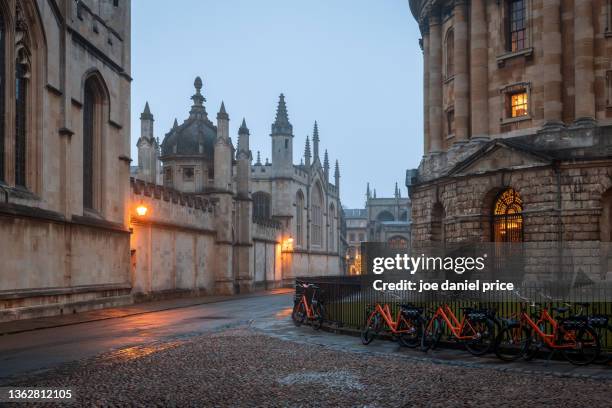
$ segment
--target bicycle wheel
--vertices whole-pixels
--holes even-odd
[[[492,349],[495,341],[495,326],[492,320],[487,319],[482,321],[470,322],[470,323],[475,333],[470,330],[468,324],[463,330],[471,332],[466,335],[473,335],[473,338],[469,339],[464,342],[467,350],[473,355],[478,356],[484,355]]]
[[[511,362],[516,360],[523,356],[526,350],[527,342],[530,336],[530,332],[523,326],[517,326],[513,327],[507,327],[502,329],[497,336],[494,346],[494,350],[497,357],[503,361]]]
[[[406,347],[412,348],[416,348],[419,344],[421,337],[422,323],[417,319],[407,319],[403,317],[400,317],[400,321],[398,324],[398,336],[400,344]]]
[[[563,351],[565,358],[571,363],[575,365],[586,365],[592,363],[599,356],[600,350],[600,340],[595,330],[588,326],[577,329],[576,331],[575,338],[575,348]]]
[[[430,349],[435,349],[436,345],[440,341],[444,328],[444,323],[441,318],[437,317],[425,322],[422,330],[421,343],[421,350],[426,352]]]
[[[325,309],[323,304],[319,303],[317,303],[317,304],[314,309],[315,309],[315,316],[312,322],[312,326],[314,330],[319,330],[322,326],[324,320],[325,314]]]
[[[299,303],[295,305],[292,314],[292,319],[296,327],[298,327],[302,325],[306,319],[307,314],[304,303],[303,302],[299,302]]]
[[[364,345],[367,345],[371,343],[378,332],[379,332],[381,323],[381,318],[380,313],[376,312],[368,318],[361,332],[361,340]]]

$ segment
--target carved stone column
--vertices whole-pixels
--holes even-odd
[[[544,111],[545,129],[557,129],[563,126],[562,119],[562,112],[563,108],[562,99],[562,73],[561,69],[562,59],[562,48],[561,25],[560,6],[561,0],[543,0],[543,31],[542,35],[543,47],[543,71],[544,101],[543,105]]]
[[[441,26],[440,11],[437,9],[433,9],[429,17],[429,61],[428,65],[429,73],[429,123],[430,145],[429,153],[433,153],[442,151],[442,104],[443,100],[442,77],[442,53]]]
[[[592,12],[593,14],[592,0],[574,0],[574,55],[575,77],[575,123],[578,125],[593,125],[595,121],[594,67],[594,33]]]
[[[486,0],[472,0],[471,5],[470,30],[470,74],[471,128],[472,138],[483,137],[488,137],[489,133],[488,116],[488,40],[487,27],[486,4]]]
[[[469,87],[469,62],[467,10],[467,5],[465,0],[456,0],[454,8],[454,68],[455,72],[454,79],[454,106],[455,136],[457,142],[463,142],[467,140],[469,136],[469,116],[470,112]]]

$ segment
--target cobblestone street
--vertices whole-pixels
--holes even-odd
[[[484,368],[465,367],[405,360],[392,357],[334,350],[324,346],[297,343],[268,336],[247,327],[240,327],[182,340],[126,349],[65,366],[41,376],[22,379],[18,384],[25,385],[74,387],[80,406],[289,406],[311,406],[315,407],[358,406],[378,407],[397,406],[524,406],[527,402],[532,405],[601,407],[609,404],[612,386],[610,381],[542,376]]]
[[[135,315],[0,336],[0,385],[71,387],[76,392],[78,406],[104,406],[295,407],[498,406],[548,405],[608,407],[612,391],[612,380],[609,367],[593,366],[578,368],[562,361],[502,364],[493,357],[476,358],[461,350],[439,350],[426,354],[416,350],[399,349],[395,342],[377,340],[367,347],[362,345],[357,337],[312,330],[309,326],[295,328],[290,319],[292,294],[276,294],[185,307],[180,301],[177,309],[153,311]],[[63,319],[56,319],[50,323],[61,324]]]

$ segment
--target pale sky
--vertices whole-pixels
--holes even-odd
[[[345,208],[363,207],[367,181],[376,189],[379,197],[393,195],[395,182],[399,183],[405,196],[404,177],[406,169],[417,167],[422,154],[422,54],[418,45],[419,34],[418,27],[410,12],[407,0],[179,0],[171,2],[156,0],[132,0],[132,157],[137,158],[135,143],[140,135],[139,116],[147,100],[155,117],[155,134],[161,141],[176,117],[180,124],[188,115],[195,76],[201,76],[204,83],[203,93],[207,100],[205,104],[211,120],[216,121],[216,114],[223,99],[230,117],[230,134],[234,141],[243,116],[251,132],[251,149],[254,156],[259,149],[263,160],[270,155],[270,127],[274,119],[279,93],[285,93],[290,119],[294,129],[294,163],[299,163],[303,155],[306,135],[311,135],[314,121],[319,123],[322,153],[328,148],[331,163],[339,159],[341,174],[341,199]]]

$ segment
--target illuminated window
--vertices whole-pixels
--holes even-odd
[[[510,117],[514,118],[528,115],[528,96],[527,92],[520,92],[518,93],[514,93],[509,95],[510,99]]]
[[[494,205],[493,212],[493,237],[495,242],[523,242],[523,204],[520,195],[513,188],[508,188],[500,193]]]
[[[527,29],[526,18],[526,4],[525,0],[510,0],[508,3],[508,45],[509,51],[514,52],[519,51],[526,48],[527,39],[526,36]]]

